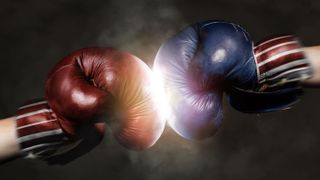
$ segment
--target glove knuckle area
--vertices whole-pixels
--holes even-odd
[[[82,70],[75,62],[78,56],[76,57],[68,56],[61,61],[69,63],[59,63],[54,70],[49,76],[46,83],[46,96],[51,107],[57,114],[63,117],[73,119],[79,120],[81,121],[93,116],[98,116],[101,111],[99,108],[103,102],[102,102],[107,93],[99,89],[94,86],[89,82],[87,80]],[[61,68],[57,67],[62,64],[64,64]],[[69,59],[75,59],[72,61]]]
[[[165,123],[158,110],[152,88],[153,84],[152,73],[148,66],[138,58],[128,53],[109,48],[87,48],[75,52],[62,60],[57,66],[64,66],[59,68],[55,68],[58,72],[52,73],[47,82],[46,91],[50,106],[57,111],[57,114],[68,120],[61,122],[65,130],[74,125],[68,121],[80,123],[88,121],[92,121],[97,118],[102,117],[107,118],[109,124],[120,144],[130,149],[141,150],[151,147],[158,139],[163,131]],[[94,128],[98,133],[106,127],[96,126]]]

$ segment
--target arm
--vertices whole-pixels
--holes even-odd
[[[13,117],[9,117],[11,118],[8,118],[0,120],[0,161],[14,156],[19,154],[19,145],[17,141],[16,142],[17,137],[16,132],[16,127],[15,118]]]
[[[12,157],[19,156],[27,158],[38,158],[40,159],[48,157],[55,154],[59,148],[71,141],[68,137],[63,131],[54,112],[53,113],[47,102],[41,99],[38,99],[29,101],[18,108],[17,112],[14,116],[0,121],[0,161],[6,161]]]
[[[13,117],[0,120],[0,164],[7,162],[18,157],[42,159],[49,164],[65,164],[79,157],[88,152],[101,142],[103,137],[104,129],[104,123],[102,122],[88,123],[82,126],[79,126],[81,133],[78,138],[69,138],[69,136],[63,132],[58,121],[58,119],[47,103],[47,102],[42,99],[29,101],[18,109],[17,114]]]
[[[305,47],[304,49],[305,53],[309,60],[313,68],[313,76],[302,83],[305,85],[313,87],[319,87],[320,85],[320,44],[319,46]]]

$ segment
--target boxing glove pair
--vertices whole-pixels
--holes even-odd
[[[46,85],[46,100],[28,103],[20,108],[17,115],[17,125],[18,139],[22,150],[30,157],[47,157],[56,153],[60,147],[84,138],[79,131],[83,127],[90,127],[99,140],[103,136],[105,125],[101,118],[105,117],[117,140],[126,147],[139,150],[148,148],[155,143],[163,131],[165,123],[161,109],[163,108],[154,91],[154,83],[161,83],[168,100],[169,113],[166,119],[174,130],[183,137],[190,139],[202,139],[212,136],[221,125],[223,119],[222,98],[225,91],[230,103],[233,107],[241,111],[254,113],[276,111],[288,108],[297,101],[302,93],[300,82],[312,76],[311,66],[304,54],[299,41],[293,36],[289,35],[273,37],[254,45],[248,33],[240,26],[236,24],[222,21],[204,21],[190,25],[163,43],[156,56],[153,69],[160,79],[155,80],[151,71],[141,60],[130,54],[107,48],[90,48],[77,51],[66,57],[56,65],[49,75]]]

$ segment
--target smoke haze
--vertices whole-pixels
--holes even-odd
[[[320,44],[320,2],[316,0],[309,1],[241,0],[184,1],[180,0],[156,0],[152,1],[142,0],[89,0],[58,0],[54,1],[20,0],[2,1],[0,8],[0,18],[1,26],[0,33],[2,58],[1,63],[0,113],[3,118],[13,115],[18,105],[28,99],[44,96],[44,83],[48,72],[57,61],[67,54],[77,49],[90,46],[110,46],[130,52],[143,60],[151,67],[156,53],[162,42],[188,24],[199,20],[216,19],[223,19],[241,24],[250,32],[253,39],[257,40],[275,33],[296,33],[305,45]],[[25,179],[44,179],[48,180],[71,179],[79,180],[92,179],[126,179],[149,180],[172,179],[216,179],[220,180],[249,179],[319,179],[320,157],[320,123],[318,114],[320,97],[318,89],[306,89],[306,93],[298,104],[292,109],[283,112],[255,115],[237,112],[225,102],[223,126],[214,137],[200,142],[188,141],[181,138],[168,127],[156,145],[149,150],[142,152],[129,151],[120,146],[108,131],[102,143],[88,154],[64,166],[49,166],[43,162],[30,160],[16,160],[0,166],[0,179],[6,180]]]

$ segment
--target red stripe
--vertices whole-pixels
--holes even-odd
[[[42,122],[49,120],[57,119],[56,114],[52,112],[41,112],[43,113],[39,113],[32,115],[31,115],[17,119],[16,123],[18,128],[24,126]],[[41,132],[58,129],[60,129],[60,126],[58,121],[54,121],[50,122],[47,122],[20,129],[16,129],[19,137],[36,133]],[[42,110],[50,111],[50,108],[47,102],[46,104],[41,104],[21,109],[20,108],[16,114],[16,116],[21,116],[26,115],[29,113],[33,113]],[[38,99],[36,100],[32,100],[25,104],[25,106],[28,105],[42,101],[44,100],[42,99]]]
[[[262,74],[270,70],[285,64],[291,62],[306,58],[302,52],[297,52],[299,53],[295,53],[280,57],[259,67],[260,74]]]
[[[267,59],[272,57],[278,54],[288,51],[298,49],[300,48],[300,45],[297,43],[293,44],[290,44],[278,47],[268,51],[256,57],[257,64],[258,63],[260,63],[266,60]]]
[[[283,43],[292,41],[296,41],[295,37],[291,36],[292,37],[288,37],[275,40],[269,42],[265,44],[263,44],[263,43],[272,39],[276,38],[278,37],[270,38],[261,42],[255,46],[254,51],[257,55],[257,51],[260,52],[273,46]],[[264,45],[261,45],[262,44]]]
[[[18,119],[17,122],[17,127],[19,127],[31,124],[38,122],[44,121],[45,120],[49,120],[56,119],[56,117],[52,115],[50,114],[52,113],[41,113],[33,115]]]
[[[50,110],[50,106],[49,108],[48,104],[39,104],[41,105],[37,105],[21,109],[20,108],[16,114],[19,115],[25,114],[31,112],[39,110],[44,109]]]
[[[36,133],[47,131],[59,129],[61,129],[59,123],[56,121],[52,121],[54,122],[49,122],[32,126],[20,129],[17,130],[18,134],[19,138],[20,137]],[[42,119],[42,121],[45,120],[47,119]]]
[[[28,116],[18,119],[17,120],[17,125],[18,127],[34,123],[39,122],[45,120],[55,119],[57,118],[55,113],[51,112],[44,112],[40,113]],[[51,110],[47,104],[40,104],[42,105],[38,105],[26,108],[17,111],[16,116],[22,116],[27,114],[30,113],[42,110],[46,110],[49,111]]]
[[[306,62],[306,64],[298,65],[293,67],[289,69],[286,69],[277,73],[273,75],[268,77],[267,79],[273,79],[271,78],[278,76],[276,75],[280,75],[280,74],[293,69],[296,69],[304,67],[308,67],[309,66]]]

